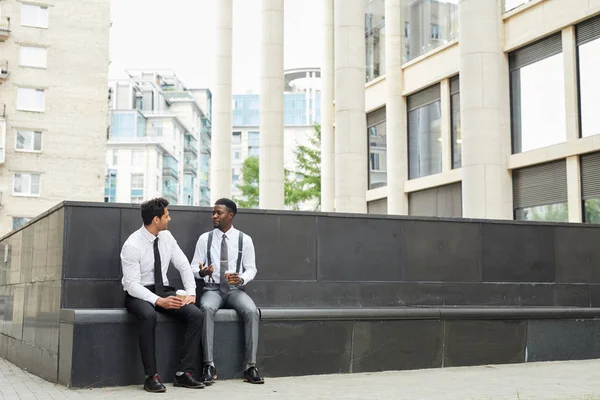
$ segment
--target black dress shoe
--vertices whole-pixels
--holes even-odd
[[[191,373],[187,372],[180,376],[176,375],[174,381],[174,386],[179,387],[191,388],[196,389],[204,388],[205,384],[197,380],[193,377]]]
[[[145,380],[144,385],[144,389],[148,392],[152,392],[159,393],[164,392],[166,391],[166,387],[162,384],[160,377],[158,374],[153,374],[155,375],[150,376]]]
[[[203,369],[202,380],[204,384],[209,385],[215,382],[217,378],[216,368],[210,365],[206,365]]]
[[[260,376],[256,367],[251,367],[244,371],[244,381],[253,384],[262,384],[264,383],[264,379]]]

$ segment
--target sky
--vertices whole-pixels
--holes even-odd
[[[114,79],[124,77],[126,69],[172,69],[188,88],[213,88],[213,69],[215,45],[215,29],[216,5],[218,0],[111,0],[111,20],[110,63],[109,78]],[[321,63],[322,41],[322,0],[285,0],[284,43],[284,65],[285,69],[303,67],[318,67]],[[234,0],[233,35],[233,93],[238,94],[251,92],[258,93],[260,89],[260,0]]]

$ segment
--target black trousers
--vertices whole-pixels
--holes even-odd
[[[187,372],[194,373],[197,365],[197,357],[199,356],[200,348],[203,318],[203,314],[201,310],[193,304],[189,304],[184,306],[179,309],[164,309],[153,305],[146,301],[135,298],[127,294],[125,301],[125,306],[129,312],[136,316],[138,321],[139,335],[139,342],[144,369],[147,376],[158,373],[156,361],[156,339],[157,311],[171,316],[179,320],[185,324],[185,333],[177,370],[183,372]],[[165,290],[165,296],[175,295],[175,289],[166,285]],[[148,289],[155,292],[154,286],[147,286]]]

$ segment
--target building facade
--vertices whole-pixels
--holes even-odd
[[[188,89],[172,71],[128,71],[129,79],[110,81],[109,89],[110,126],[108,136],[106,157],[105,202],[140,203],[153,197],[162,196],[169,200],[171,204],[197,206],[207,206],[210,202],[209,180],[211,145],[211,118],[212,96],[208,89]]]
[[[108,73],[110,13],[108,0],[82,0],[75,2],[48,0],[31,2],[12,0],[1,0],[0,8],[0,235],[20,227],[29,220],[64,200],[101,201],[106,139],[106,85]]]
[[[477,217],[507,219],[600,223],[600,119],[595,111],[600,107],[600,79],[594,71],[600,59],[600,2],[548,0],[462,0],[366,0],[365,22],[385,18],[387,38],[372,41],[373,28],[366,24],[366,114],[369,143],[369,178],[366,199],[368,212],[448,217]],[[383,48],[395,48],[398,44],[402,50],[402,62],[387,62],[387,72],[376,66],[385,62]],[[381,43],[396,33],[392,43]],[[394,185],[388,184],[389,176],[394,174]],[[387,125],[394,119],[395,129]],[[388,148],[391,140],[395,149]]]
[[[284,168],[289,171],[294,171],[298,169],[295,156],[295,152],[299,145],[309,145],[309,139],[314,133],[314,124],[320,124],[321,94],[321,74],[319,68],[299,68],[284,71],[284,126],[283,130],[284,150]],[[237,186],[243,177],[242,167],[246,159],[250,156],[260,157],[260,94],[233,94],[233,107],[232,156],[232,193],[234,197],[239,198],[243,195]],[[301,206],[302,209],[314,209],[315,205],[311,202]]]

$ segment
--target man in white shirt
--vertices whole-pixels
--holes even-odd
[[[219,308],[232,308],[242,315],[245,325],[245,358],[244,381],[255,384],[262,384],[265,380],[260,377],[256,364],[258,337],[259,314],[254,302],[245,292],[244,286],[254,278],[257,272],[254,247],[251,237],[233,228],[232,221],[237,211],[236,203],[229,199],[220,199],[215,202],[212,215],[214,230],[203,234],[198,240],[191,266],[196,278],[204,279],[205,283],[199,303],[204,315],[202,334],[202,341],[204,353],[204,366],[202,379],[205,384],[213,383],[217,377],[213,356],[214,326],[214,315]]]
[[[125,305],[128,311],[137,317],[139,325],[139,343],[146,376],[143,389],[150,392],[162,392],[166,391],[158,373],[155,353],[156,339],[155,334],[157,319],[157,311],[171,316],[185,323],[185,335],[174,385],[189,388],[204,388],[204,384],[193,377],[196,368],[203,320],[202,312],[194,305],[196,285],[188,260],[167,228],[170,218],[168,208],[169,202],[163,198],[156,198],[141,204],[141,214],[144,225],[138,230],[131,234],[124,244],[121,253],[121,259],[123,275],[122,284],[126,294]],[[178,297],[174,288],[168,285],[167,273],[170,261],[179,270],[185,290],[189,295],[185,298]]]

